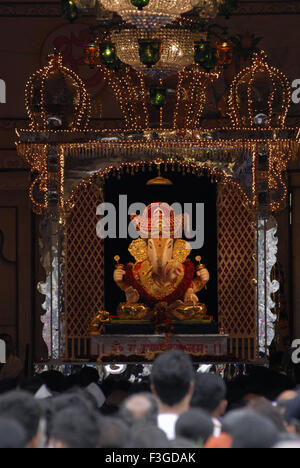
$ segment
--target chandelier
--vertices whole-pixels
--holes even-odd
[[[190,0],[192,7],[196,10],[198,14],[201,18],[212,19],[216,17],[218,15],[220,6],[225,3],[225,0]]]
[[[78,9],[83,11],[95,8],[97,0],[73,0],[73,1]]]
[[[164,28],[154,33],[148,32],[144,30],[126,29],[119,31],[111,31],[111,37],[112,41],[116,47],[117,55],[119,59],[147,77],[154,79],[163,79],[180,71],[184,68],[194,63],[194,43],[204,38],[206,33],[195,32],[185,29]]]
[[[175,20],[182,14],[192,9],[191,0],[99,0],[105,9],[114,11],[120,15],[124,21],[136,26],[140,28],[154,30],[173,22]]]

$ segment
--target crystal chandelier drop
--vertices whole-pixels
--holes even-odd
[[[194,42],[204,38],[205,34],[184,29],[163,28],[155,33],[148,32],[144,30],[126,29],[119,31],[111,31],[111,38],[116,47],[118,59],[131,66],[136,70],[153,79],[164,79],[180,71],[184,68],[194,63]]]
[[[192,7],[195,8],[198,14],[201,18],[209,19],[213,19],[217,16],[219,12],[219,7],[226,1],[224,0],[190,0],[191,4]]]
[[[97,0],[102,4],[105,9],[114,11],[120,15],[124,21],[134,25],[140,28],[152,30],[158,29],[163,26],[171,23],[178,18],[181,14],[191,10],[192,9],[191,0]]]
[[[82,11],[84,11],[95,8],[96,4],[96,0],[73,0],[73,1],[78,9]]]

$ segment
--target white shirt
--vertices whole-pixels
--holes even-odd
[[[176,422],[177,422],[179,416],[177,414],[171,413],[165,413],[163,414],[159,414],[158,417],[158,427],[166,433],[168,439],[170,440],[174,440],[176,436],[175,431]]]
[[[213,435],[216,437],[218,437],[221,433],[222,425],[220,421],[216,418],[212,418],[212,419],[214,426],[214,431]]]

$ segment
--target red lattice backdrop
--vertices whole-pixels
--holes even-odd
[[[230,351],[238,357],[245,359],[256,359],[257,313],[257,294],[254,282],[256,275],[256,263],[255,256],[257,247],[256,240],[256,232],[252,210],[244,204],[244,200],[240,191],[228,186],[219,186],[218,198],[218,299],[219,327],[230,334]]]
[[[96,208],[103,200],[102,190],[96,185],[92,184],[78,192],[75,199],[75,205],[67,222],[65,233],[65,306],[66,336],[66,353],[68,358],[75,358],[88,355],[89,337],[88,330],[92,319],[97,311],[104,308],[104,242],[96,234],[96,226],[100,216],[96,216]]]

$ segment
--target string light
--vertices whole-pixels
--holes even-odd
[[[234,127],[247,127],[253,128],[259,124],[254,120],[258,110],[255,110],[253,98],[256,81],[261,82],[263,75],[265,84],[271,86],[271,91],[268,99],[264,104],[264,109],[259,112],[266,112],[266,122],[264,126],[268,130],[278,126],[283,129],[290,104],[291,92],[289,83],[286,77],[278,70],[268,65],[266,61],[266,54],[262,51],[253,55],[253,64],[241,71],[233,81],[230,91],[229,102],[230,118]],[[275,112],[274,105],[275,97],[281,102],[279,111]],[[244,104],[246,104],[247,112],[243,111]],[[245,89],[247,98],[245,103]]]
[[[62,57],[60,53],[55,53],[49,56],[49,64],[30,77],[25,88],[25,105],[30,121],[31,128],[36,131],[40,131],[51,130],[56,121],[59,127],[66,128],[73,130],[83,129],[87,127],[90,116],[90,101],[85,87],[82,81],[75,72],[62,65]],[[62,78],[63,82],[69,84],[76,91],[75,96],[72,96],[73,114],[73,118],[71,122],[64,122],[62,116],[58,115],[47,108],[47,101],[52,94],[55,105],[59,110],[64,113],[64,105],[59,102],[55,96],[58,90],[54,89],[50,92],[47,87],[50,80],[57,77]]]
[[[153,161],[147,161],[143,160],[132,163],[121,163],[118,167],[110,166],[98,173],[93,174],[87,180],[83,180],[78,186],[74,188],[65,204],[67,211],[70,212],[76,204],[76,197],[79,196],[81,191],[86,189],[95,183],[95,179],[103,181],[99,183],[104,183],[105,179],[112,176],[120,178],[120,174],[133,174],[136,172],[136,168],[144,169],[148,166],[149,171],[158,165],[165,165],[166,161],[160,159],[156,159]],[[192,173],[201,176],[206,175],[211,178],[212,182],[217,183],[221,182],[225,184],[228,184],[239,191],[242,195],[246,204],[253,207],[253,203],[245,193],[238,182],[234,181],[223,172],[210,168],[204,164],[202,165],[198,163],[188,162],[180,162],[170,159],[167,163],[168,165],[173,166],[173,170],[177,165],[179,171],[184,175],[187,173]]]
[[[48,206],[48,183],[55,180],[58,186],[58,207],[64,211],[64,170],[65,158],[73,158],[99,154],[107,158],[117,155],[121,158],[134,158],[139,162],[132,165],[127,164],[126,169],[136,172],[141,167],[143,171],[148,163],[150,171],[153,163],[140,159],[143,154],[152,160],[161,154],[171,155],[172,159],[163,164],[181,164],[179,170],[183,173],[203,171],[221,181],[235,185],[245,196],[249,205],[256,209],[259,208],[258,190],[258,181],[266,177],[269,193],[273,194],[269,202],[269,211],[279,210],[287,194],[286,182],[284,176],[289,158],[296,153],[300,146],[298,129],[286,129],[284,125],[290,93],[287,80],[282,74],[267,64],[265,60],[265,54],[256,54],[253,60],[253,65],[239,74],[233,83],[230,96],[230,108],[233,128],[220,128],[207,131],[198,128],[199,122],[206,100],[207,88],[218,75],[218,69],[209,74],[201,71],[198,65],[194,65],[178,74],[178,82],[176,92],[176,101],[172,129],[163,128],[163,112],[161,107],[160,114],[160,129],[150,129],[145,78],[141,72],[135,72],[129,67],[116,71],[100,66],[119,103],[125,119],[125,129],[95,131],[87,128],[86,121],[87,96],[83,84],[73,72],[62,66],[61,56],[52,56],[48,66],[38,71],[28,82],[26,88],[26,106],[31,122],[31,129],[19,132],[18,152],[30,166],[33,173],[39,173],[30,187],[30,197],[35,207],[40,210],[46,210]],[[58,71],[78,86],[80,99],[75,102],[75,115],[74,122],[70,128],[51,129],[47,120],[45,90],[51,74]],[[258,73],[263,73],[269,84],[270,91],[267,106],[267,125],[257,125],[254,121],[252,95]],[[249,154],[252,159],[252,196],[244,190],[241,182],[233,179],[232,164],[243,153]],[[56,144],[58,149],[58,175],[48,173],[47,156],[50,144]],[[265,175],[258,167],[259,149],[268,145],[268,170]],[[246,114],[242,114],[238,97],[241,84],[247,92]],[[273,120],[274,106],[279,95],[282,99],[281,113]],[[43,203],[34,199],[36,188],[45,195]],[[120,176],[118,169],[109,168],[103,172],[104,176],[112,169]],[[113,137],[113,141],[100,141],[107,136]],[[47,130],[47,145],[45,139],[44,130]],[[292,133],[297,134],[296,138],[291,137]],[[142,132],[137,138],[136,131]]]
[[[217,72],[206,73],[200,70],[199,66],[195,65],[189,70],[185,70],[179,73],[175,108],[173,119],[173,128],[176,129],[182,128],[183,129],[191,129],[196,128],[205,106],[207,96],[206,92],[209,85],[211,85],[213,81],[219,77],[219,73]],[[182,99],[184,92],[188,97],[186,100]],[[183,116],[183,122],[180,121],[180,116]]]

